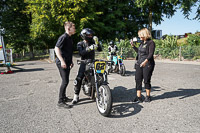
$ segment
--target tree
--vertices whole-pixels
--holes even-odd
[[[94,20],[94,19],[96,12],[92,9],[96,8],[93,6],[93,0],[89,5],[88,0],[75,0],[77,1],[71,0],[62,0],[64,1],[56,0],[25,0],[28,4],[27,8],[27,12],[31,13],[32,18],[31,31],[31,37],[35,39],[36,40],[40,40],[41,44],[41,45],[45,45],[45,47],[50,48],[54,47],[58,37],[63,33],[64,33],[64,29],[63,25],[65,21],[71,21],[75,23],[76,25],[77,33],[80,33],[81,29],[85,27],[87,25],[91,25],[88,20]],[[79,34],[76,34],[76,40],[78,40]]]
[[[177,8],[182,10],[184,16],[188,19],[190,19],[189,17],[192,7],[197,7],[196,14],[197,15],[193,18],[191,19],[196,19],[196,20],[200,21],[200,0],[178,0],[177,4]]]
[[[156,24],[160,24],[163,19],[162,19],[164,16],[165,14],[167,18],[169,18],[173,16],[177,9],[182,9],[183,13],[187,19],[189,15],[192,7],[195,6],[199,5],[197,10],[197,14],[195,18],[193,19],[197,19],[200,20],[200,5],[198,4],[200,1],[198,0],[135,0],[137,7],[141,9],[141,12],[143,12],[146,14],[148,14],[148,22],[149,20],[148,27],[151,32],[152,30],[152,22],[154,22]],[[146,16],[145,14],[144,16]]]
[[[129,38],[136,35],[138,30],[138,27],[142,27],[143,24],[146,23],[146,19],[143,17],[142,17],[140,12],[133,2],[129,0],[122,0],[124,1],[116,0],[107,0],[101,1],[103,0],[98,0],[95,5],[96,12],[101,12],[101,14],[96,15],[95,20],[91,22],[94,26],[98,32],[99,36],[102,37],[103,40],[112,40],[116,38],[121,39]]]
[[[5,44],[10,44],[10,45],[14,50],[19,52],[20,51],[28,46],[29,46],[30,49],[32,49],[32,41],[30,37],[30,32],[29,28],[31,21],[30,21],[31,19],[29,15],[24,12],[26,5],[24,2],[24,0],[2,0],[0,4],[1,4],[0,9],[0,26],[1,28],[5,28],[5,37],[4,35]]]
[[[137,7],[144,13],[144,17],[148,17],[148,27],[151,32],[152,30],[152,22],[154,22],[156,24],[160,24],[162,20],[163,15],[167,15],[165,16],[168,17],[168,18],[174,15],[175,9],[174,5],[167,0],[136,0],[135,2]]]

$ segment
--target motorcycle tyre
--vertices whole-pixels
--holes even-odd
[[[96,98],[96,102],[97,108],[99,112],[102,116],[108,117],[110,115],[112,108],[112,98],[111,91],[108,85],[102,85],[98,88],[101,88],[101,86],[104,90],[106,95],[107,101],[107,106],[105,110],[101,108],[101,104],[100,106],[97,96]],[[102,97],[101,95],[100,97]],[[100,93],[99,94],[100,96]]]
[[[108,76],[112,71],[111,68],[109,68],[107,72]]]
[[[94,90],[94,87],[92,85],[92,89],[90,99],[94,101],[95,101],[95,99],[96,95],[94,94],[96,94]]]
[[[124,63],[121,67],[121,68],[120,72],[121,76],[125,76],[126,68],[125,70],[125,66]]]

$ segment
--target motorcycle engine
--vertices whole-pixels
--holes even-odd
[[[91,94],[91,85],[89,84],[84,84],[83,86],[83,90],[84,94],[90,96]]]

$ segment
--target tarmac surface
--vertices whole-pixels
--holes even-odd
[[[108,81],[112,92],[113,100],[113,107],[110,117],[104,117],[100,115],[97,109],[96,104],[81,92],[79,104],[70,109],[60,109],[57,107],[59,86],[60,86],[61,80],[55,63],[50,63],[46,61],[36,61],[16,62],[14,67],[10,68],[15,72],[12,74],[6,74],[0,75],[0,133],[189,133],[200,133],[200,127],[200,62],[180,62],[162,61],[156,60],[156,65],[152,79],[152,90],[151,94],[153,102],[134,104],[130,101],[136,96],[135,85],[135,79],[134,60],[125,60],[124,63],[126,67],[126,76],[121,76],[115,73],[108,74]],[[70,82],[67,89],[67,96],[72,99],[73,96],[73,82],[76,76],[77,72],[79,66],[76,63],[77,58],[74,58],[74,63],[75,65],[70,74]],[[141,93],[145,97],[145,91]],[[0,67],[0,71],[4,70]]]

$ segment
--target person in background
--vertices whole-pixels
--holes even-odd
[[[144,79],[144,86],[146,90],[146,96],[144,101],[146,102],[150,102],[151,100],[150,91],[151,93],[151,80],[152,74],[154,70],[155,64],[154,57],[153,57],[155,49],[155,44],[153,40],[151,40],[151,35],[150,31],[146,28],[144,28],[138,31],[138,35],[141,41],[142,41],[137,49],[134,43],[135,42],[138,40],[135,38],[129,42],[137,53],[137,56],[135,66],[136,71],[135,75],[136,87],[137,95],[135,99],[133,101],[134,103],[138,103],[143,102],[141,94],[142,90],[142,82]]]
[[[114,43],[114,41],[110,41],[109,43],[108,50],[110,58],[111,61],[113,57],[113,56],[117,56],[118,48]]]
[[[110,41],[109,44],[108,48],[109,58],[110,61],[113,61],[113,56],[117,56],[118,52],[118,48],[115,44],[114,41]],[[118,61],[116,65],[114,62],[112,63],[114,71],[118,72],[116,71],[118,71],[116,68],[116,66],[118,66]],[[117,67],[117,68],[118,68],[119,67]]]
[[[80,57],[81,55],[81,60],[88,60],[93,61],[95,58],[95,50],[102,51],[101,45],[99,45],[98,40],[98,39],[95,35],[94,37],[94,32],[93,30],[89,28],[86,28],[82,30],[80,35],[83,40],[84,41],[78,42],[77,47],[77,48],[79,52]],[[85,63],[81,63],[79,69],[78,74],[74,82],[74,97],[72,103],[72,104],[76,104],[79,100],[79,95],[81,87],[82,80],[84,77],[84,73],[86,68],[86,64]]]
[[[75,24],[71,22],[66,22],[64,23],[65,33],[63,34],[59,37],[55,47],[55,52],[57,57],[56,60],[56,64],[59,71],[60,75],[62,79],[62,82],[59,90],[59,94],[58,107],[68,108],[72,107],[70,105],[65,102],[69,102],[71,100],[67,97],[66,96],[66,89],[68,85],[69,81],[69,78],[70,70],[73,66],[72,56],[73,52],[73,42],[71,36],[76,33]]]

